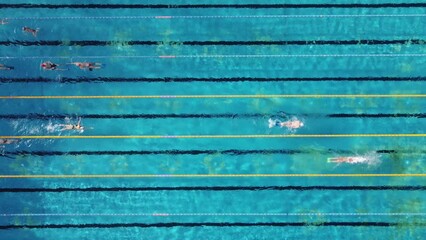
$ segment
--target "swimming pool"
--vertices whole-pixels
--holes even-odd
[[[329,239],[421,239],[425,234],[425,150],[425,65],[426,10],[420,1],[393,1],[389,4],[378,1],[359,1],[337,5],[332,1],[236,1],[152,1],[148,3],[135,3],[131,1],[106,1],[83,6],[86,2],[61,0],[57,2],[18,0],[13,3],[1,2],[0,16],[10,22],[0,26],[0,64],[14,66],[14,71],[0,71],[1,138],[20,139],[19,143],[1,146],[0,239],[231,239]],[[303,121],[304,127],[291,131],[278,127],[268,128],[268,119],[288,120],[293,117]],[[104,66],[91,72],[66,63],[85,61],[101,62]],[[360,156],[373,161],[357,164],[328,162],[329,159]],[[75,123],[81,116],[85,132],[61,131],[60,124]],[[48,60],[68,69],[64,71],[44,71],[39,65]],[[40,29],[36,37],[21,31],[23,26]]]

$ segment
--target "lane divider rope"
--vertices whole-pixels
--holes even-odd
[[[426,54],[418,53],[413,53],[411,54],[262,54],[256,55],[246,54],[218,55],[133,55],[135,56],[127,55],[120,55],[98,56],[4,56],[0,57],[0,59],[4,60],[21,59],[34,59],[38,60],[43,59],[69,59],[73,58],[88,59],[103,59],[120,58],[143,59],[154,59],[158,58],[163,59],[167,59],[174,58],[172,59],[195,58],[312,58],[316,57],[325,58],[358,57],[389,57],[393,58],[400,57],[426,57]]]
[[[116,217],[120,217],[127,216],[125,217],[140,216],[167,217],[174,217],[197,216],[223,216],[227,217],[240,216],[276,216],[280,217],[293,216],[358,216],[356,217],[363,216],[405,216],[403,217],[412,216],[426,216],[426,213],[359,213],[324,213],[320,212],[304,213],[175,213],[156,212],[152,213],[6,213],[0,214],[0,217],[64,217],[72,216],[75,217],[90,217],[99,216]]]
[[[96,20],[97,19],[105,20],[110,19],[228,19],[251,18],[353,18],[388,18],[411,17],[426,17],[426,14],[334,14],[336,15],[328,14],[319,14],[309,15],[300,14],[296,15],[206,15],[190,16],[186,15],[180,16],[162,15],[158,16],[70,16],[64,17],[60,16],[50,17],[8,17],[2,18],[8,20],[69,20],[92,19]]]
[[[73,179],[82,178],[255,178],[260,177],[267,178],[278,178],[301,177],[368,177],[426,177],[426,173],[415,173],[411,174],[95,174],[73,175],[62,175],[58,174],[50,175],[0,175],[0,179],[36,179],[34,178],[46,179],[59,178],[66,179],[75,178]]]
[[[283,134],[267,135],[269,134],[249,135],[20,135],[0,136],[0,139],[225,139],[248,138],[337,138],[360,137],[426,137],[426,133],[421,133],[417,134],[288,134],[290,135]]]
[[[33,96],[29,95],[27,96],[0,96],[0,99],[172,99],[192,99],[196,98],[201,99],[208,99],[235,98],[425,98],[426,94],[267,94],[227,95],[222,95],[100,95],[96,96],[90,95],[74,95],[42,96]]]

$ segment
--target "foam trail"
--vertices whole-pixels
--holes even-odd
[[[369,153],[365,154],[365,157],[367,160],[366,164],[371,167],[375,167],[380,165],[382,161],[381,160],[381,155],[375,152],[367,152]]]

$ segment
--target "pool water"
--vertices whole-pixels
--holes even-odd
[[[59,0],[54,2],[28,0],[2,1],[0,5],[0,18],[7,19],[9,24],[0,25],[0,64],[15,67],[10,71],[0,71],[0,137],[21,139],[16,144],[0,145],[0,239],[302,239],[421,239],[426,235],[425,176],[425,118],[426,9],[421,1],[357,1],[336,3],[330,0],[302,1],[172,1],[168,0],[143,2],[109,0],[78,7],[86,1]],[[268,126],[268,119],[290,120],[296,118],[305,125],[297,130]],[[328,158],[359,156],[372,160],[361,163],[331,163]],[[88,71],[66,63],[86,61],[103,63],[102,68]],[[81,116],[85,132],[61,131],[61,124],[76,123]],[[52,61],[67,70],[45,71],[39,66],[44,61]],[[36,37],[21,30],[24,25],[39,30]],[[28,96],[19,99],[10,96]]]

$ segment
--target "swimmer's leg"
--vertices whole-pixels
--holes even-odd
[[[268,121],[269,128],[276,127],[274,126],[279,126],[280,121],[278,120],[274,120],[270,118]]]
[[[63,131],[72,130],[72,128],[68,128],[67,125],[62,124],[63,128],[59,129],[59,131]]]
[[[63,71],[68,70],[70,69],[68,68],[56,68],[55,70]],[[59,64],[58,63],[57,67],[61,66]]]

